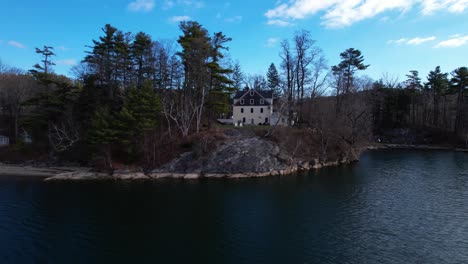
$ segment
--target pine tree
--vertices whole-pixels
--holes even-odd
[[[448,80],[448,73],[442,73],[440,66],[437,66],[434,71],[430,71],[429,76],[428,74],[427,81],[425,85],[426,89],[432,91],[433,99],[433,125],[437,127],[439,124],[439,106],[440,96],[447,94],[449,81]]]
[[[274,63],[271,63],[268,69],[267,76],[267,78],[268,88],[273,91],[275,95],[279,95],[280,91],[280,79],[279,74]]]
[[[233,87],[236,91],[241,90],[245,82],[245,77],[243,72],[239,63],[238,62],[234,65],[233,69],[232,76],[231,78],[233,82]]]
[[[35,75],[39,73],[44,73],[42,74],[46,75],[51,71],[50,67],[56,65],[54,64],[56,63],[52,62],[51,57],[55,56],[55,53],[53,52],[54,48],[50,46],[44,45],[43,49],[35,48],[37,54],[40,54],[43,58],[41,61],[42,65],[38,63],[34,65],[34,69],[29,71],[34,75]]]
[[[116,126],[119,132],[119,142],[123,143],[128,153],[136,158],[140,151],[141,142],[147,132],[155,128],[159,123],[159,114],[161,110],[160,101],[153,89],[151,81],[146,81],[142,86],[130,88],[116,122]]]
[[[113,169],[112,150],[112,145],[119,141],[119,132],[116,128],[116,124],[114,122],[115,118],[107,107],[100,107],[95,111],[90,124],[86,137],[86,139],[89,145],[97,150],[97,153],[104,158],[102,165],[105,169]]]
[[[466,116],[464,113],[464,106],[465,102],[464,98],[468,89],[468,67],[460,67],[455,70],[451,73],[452,77],[450,81],[452,94],[453,93],[457,94],[456,115],[454,132],[460,135],[464,132],[466,127],[465,120]]]

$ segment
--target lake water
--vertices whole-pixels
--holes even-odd
[[[241,180],[166,181],[138,183],[106,182],[43,182],[34,178],[0,177],[0,263],[413,263],[468,263],[468,154],[439,151],[380,150],[367,152],[360,162],[352,165],[325,169],[305,175]]]

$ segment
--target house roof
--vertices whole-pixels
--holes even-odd
[[[247,90],[248,91],[243,91],[240,93],[238,92],[234,98],[238,101],[233,105],[236,106],[270,106],[270,102],[265,99],[272,99],[271,95],[273,94],[270,92],[265,91]],[[251,95],[250,91],[254,91],[253,95]],[[242,102],[243,99],[243,104]]]
[[[271,91],[253,90],[258,93],[265,99],[273,99],[273,91],[269,90]],[[249,92],[251,90],[245,90],[241,91],[237,91],[234,97],[234,99],[239,99],[245,94]]]

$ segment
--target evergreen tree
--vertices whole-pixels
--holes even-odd
[[[245,77],[243,72],[239,63],[238,62],[234,65],[231,80],[232,78],[233,84],[232,84],[235,90],[241,90],[245,82]]]
[[[449,81],[448,80],[448,73],[443,73],[438,65],[434,70],[430,72],[427,78],[427,82],[425,84],[426,89],[432,91],[433,101],[433,125],[437,127],[439,124],[439,106],[440,96],[447,94]]]
[[[341,62],[337,65],[332,67],[332,72],[336,75],[342,74],[344,81],[344,89],[343,93],[349,93],[353,87],[354,76],[357,70],[358,71],[367,69],[370,66],[363,64],[364,58],[361,53],[361,51],[353,48],[350,48],[340,54]]]
[[[100,107],[94,112],[86,137],[87,141],[91,147],[95,149],[100,156],[94,157],[97,158],[104,157],[104,161],[99,165],[106,169],[113,169],[112,150],[112,145],[119,141],[119,132],[116,128],[116,124],[114,122],[115,118],[107,107]]]
[[[332,72],[336,79],[335,87],[336,91],[336,116],[341,112],[341,108],[343,101],[342,95],[346,95],[355,89],[354,82],[356,72],[367,69],[370,66],[363,64],[364,58],[359,50],[353,48],[349,48],[340,54],[341,62],[337,65],[332,67]]]
[[[126,97],[121,111],[117,119],[116,127],[118,127],[120,142],[123,143],[128,153],[132,155],[133,158],[136,158],[140,151],[139,145],[141,146],[146,133],[155,128],[159,123],[158,118],[161,110],[160,101],[153,89],[153,85],[150,81],[146,81],[143,85],[137,88],[130,88]]]
[[[268,69],[267,76],[267,80],[268,88],[273,91],[275,95],[279,95],[280,93],[280,79],[279,74],[274,63],[271,63]]]
[[[409,89],[418,90],[422,88],[421,79],[419,76],[419,72],[415,70],[411,70],[409,75],[408,73],[406,76],[408,78],[406,81],[406,87]]]
[[[223,50],[228,50],[228,48],[224,45],[233,39],[226,37],[221,31],[213,34],[212,43],[212,48],[211,61],[207,64],[211,75],[209,96],[207,104],[209,111],[208,119],[209,125],[214,117],[221,114],[227,114],[230,108],[229,99],[236,89],[232,87],[233,81],[227,77],[234,71],[228,68],[221,67],[221,61],[224,57]]]
[[[464,113],[465,100],[466,92],[468,89],[468,67],[460,67],[455,70],[451,73],[452,77],[450,81],[451,89],[453,93],[457,94],[456,112],[455,125],[454,132],[460,135],[465,132],[466,126],[465,122],[466,116]]]
[[[36,75],[42,72],[45,76],[46,75],[51,71],[51,66],[56,65],[54,64],[56,63],[52,62],[51,57],[55,56],[55,53],[53,52],[54,48],[53,47],[44,45],[43,49],[35,48],[37,54],[40,54],[43,58],[41,61],[42,65],[38,63],[33,66],[34,69],[30,70],[30,72],[34,75]]]
[[[152,71],[151,66],[153,64],[154,60],[152,52],[152,41],[150,36],[140,31],[135,37],[132,46],[132,51],[133,57],[135,61],[136,71],[136,80],[137,78],[136,85],[142,85],[145,79],[149,79],[152,75]]]
[[[411,73],[406,75],[407,78],[406,83],[406,89],[410,89],[411,101],[411,114],[412,126],[416,125],[416,96],[418,93],[423,87],[421,83],[421,79],[419,76],[419,72],[415,70],[411,70],[410,72]]]

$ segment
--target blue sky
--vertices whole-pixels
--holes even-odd
[[[178,21],[185,19],[196,20],[211,32],[221,31],[234,40],[229,44],[231,60],[239,61],[246,74],[264,74],[271,62],[279,64],[279,42],[285,38],[291,38],[294,32],[301,29],[310,31],[318,46],[323,49],[330,66],[339,63],[339,53],[351,47],[361,50],[367,64],[371,65],[365,73],[376,80],[386,73],[403,81],[408,70],[419,70],[423,77],[438,64],[447,72],[461,66],[468,66],[468,0],[275,0],[225,1],[203,0],[98,0],[62,1],[2,0],[0,11],[2,22],[0,26],[0,58],[2,63],[28,70],[41,58],[33,50],[46,44],[56,48],[55,72],[68,75],[70,67],[84,58],[88,46],[101,35],[101,28],[108,22],[122,31],[135,33],[142,31],[149,34],[156,40],[176,40],[179,35]]]

